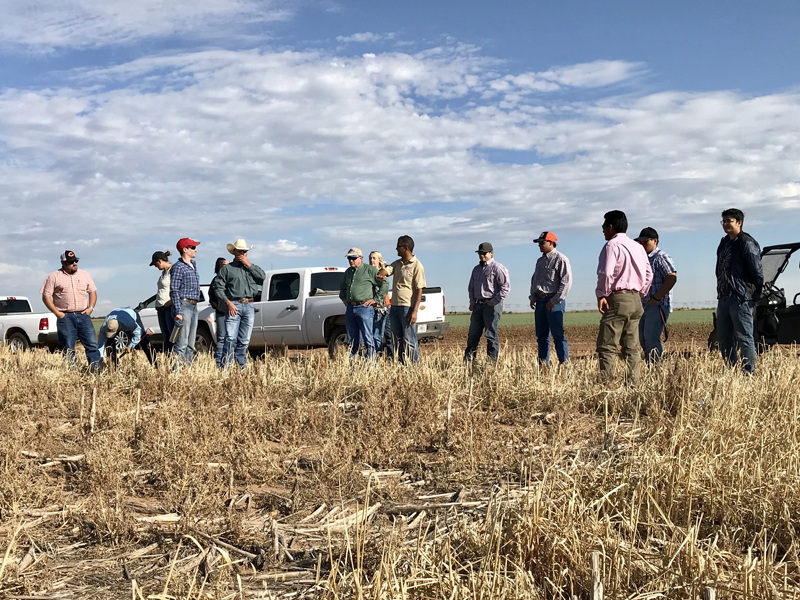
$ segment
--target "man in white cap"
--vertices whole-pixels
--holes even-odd
[[[227,244],[227,250],[234,256],[233,261],[221,267],[212,284],[214,292],[218,298],[225,299],[227,310],[225,325],[224,347],[222,357],[222,367],[232,365],[233,357],[243,370],[246,365],[249,345],[254,323],[254,310],[253,301],[259,290],[258,286],[263,284],[266,276],[264,270],[250,262],[247,252],[253,247],[248,247],[244,239],[238,239],[234,244]]]
[[[374,341],[373,337],[374,307],[378,298],[383,280],[378,279],[378,268],[363,262],[363,252],[358,248],[354,247],[349,249],[346,255],[349,265],[341,284],[339,297],[346,306],[345,321],[351,358],[355,357],[362,346],[369,360],[374,357]]]
[[[120,332],[126,333],[128,338],[127,350],[141,349],[150,363],[154,363],[155,357],[149,342],[149,336],[145,336],[145,329],[138,313],[129,308],[118,308],[113,310],[108,314],[101,327],[98,334],[99,351],[101,356],[105,354],[106,346],[110,344],[112,362],[116,365],[119,358],[116,351],[118,347],[117,336]]]
[[[79,259],[73,251],[67,250],[60,255],[61,268],[48,276],[41,288],[40,292],[44,304],[57,318],[57,329],[60,345],[71,361],[75,362],[75,346],[78,339],[83,345],[91,368],[98,371],[101,366],[101,355],[97,347],[97,340],[91,318],[92,313],[97,301],[97,289],[90,275],[85,271],[78,268]]]

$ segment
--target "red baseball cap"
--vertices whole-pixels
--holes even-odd
[[[184,249],[188,246],[198,246],[201,242],[188,238],[182,238],[177,242],[176,247],[179,253],[182,253]]]
[[[538,243],[544,241],[557,242],[557,237],[554,233],[547,231],[541,233],[539,237],[533,240],[534,243]]]

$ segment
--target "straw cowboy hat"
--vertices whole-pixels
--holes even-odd
[[[253,246],[248,247],[244,239],[237,239],[234,244],[227,244],[227,249],[229,253],[234,254],[236,250],[243,251],[249,251]]]

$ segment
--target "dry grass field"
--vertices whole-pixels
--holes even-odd
[[[123,360],[118,370],[96,376],[65,365],[60,355],[39,351],[13,355],[0,348],[0,597],[77,599],[402,598],[447,600],[481,598],[590,598],[594,552],[606,599],[700,598],[707,585],[721,598],[795,598],[800,586],[800,521],[799,360],[796,349],[774,349],[762,357],[753,378],[727,370],[687,333],[682,352],[673,352],[633,387],[599,382],[596,359],[586,355],[565,368],[539,368],[531,345],[509,339],[498,365],[463,366],[458,330],[444,343],[425,347],[421,364],[406,368],[380,363],[352,368],[343,357],[333,363],[321,352],[265,356],[242,371],[219,373],[205,355],[186,373],[151,368],[141,355]]]

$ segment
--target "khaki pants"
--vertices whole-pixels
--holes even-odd
[[[626,378],[629,383],[637,383],[639,376],[640,353],[639,338],[639,323],[643,313],[641,298],[638,293],[616,293],[608,298],[608,309],[601,319],[597,341],[597,350],[601,374],[606,378],[610,378],[613,374],[615,364],[617,360],[617,351],[620,344],[626,360]]]

